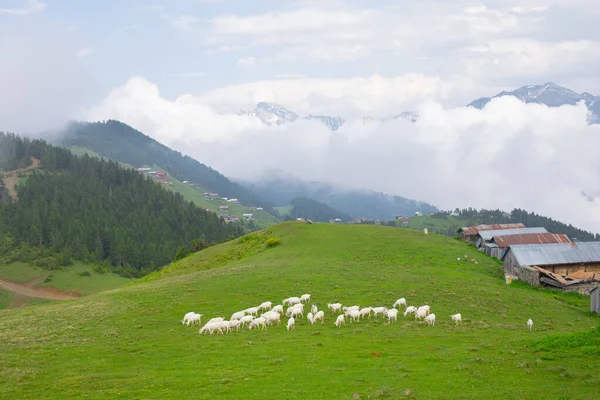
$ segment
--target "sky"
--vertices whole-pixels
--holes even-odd
[[[163,1],[128,0],[93,2],[58,0],[0,0],[0,89],[0,129],[31,134],[58,128],[71,119],[92,120],[118,119],[173,148],[191,156],[235,179],[258,179],[267,171],[277,170],[304,178],[381,191],[426,201],[446,210],[457,207],[500,208],[510,210],[517,206],[600,233],[600,199],[600,166],[593,153],[600,128],[586,124],[585,107],[573,106],[550,109],[505,98],[492,101],[483,111],[464,107],[473,99],[526,85],[553,82],[575,90],[600,95],[600,8],[595,0],[483,0],[479,1],[409,0],[185,0]],[[241,109],[251,109],[260,101],[278,102],[301,115],[318,114],[341,116],[349,121],[342,129],[332,133],[317,121],[304,121],[278,127],[268,127],[253,119],[233,114]],[[416,124],[399,121],[363,123],[362,116],[389,117],[407,110],[418,110],[422,116]]]

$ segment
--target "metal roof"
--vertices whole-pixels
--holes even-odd
[[[510,253],[514,254],[518,264],[523,265],[538,266],[564,264],[576,264],[583,263],[600,262],[600,242],[575,242],[571,243],[528,244],[522,245],[511,245],[505,254],[503,259]]]
[[[520,234],[537,233],[548,233],[546,229],[542,227],[532,227],[530,228],[503,229],[497,230],[491,230],[481,231],[477,234],[484,240],[489,240],[496,236],[500,236]]]
[[[474,235],[483,230],[493,230],[506,229],[521,228],[525,228],[525,225],[522,223],[513,223],[509,224],[498,224],[486,225],[482,224],[477,226],[466,227],[458,228],[457,233],[462,231],[464,235]]]
[[[493,237],[489,243],[497,243],[500,248],[505,248],[511,245],[524,244],[533,244],[556,243],[566,243],[570,242],[569,238],[564,234],[542,233],[528,233],[524,234],[519,234],[505,235],[503,234]]]

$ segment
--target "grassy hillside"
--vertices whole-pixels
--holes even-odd
[[[600,342],[599,318],[589,313],[589,298],[534,289],[522,284],[505,285],[500,265],[460,241],[415,231],[378,226],[311,224],[289,222],[197,253],[145,278],[128,287],[56,304],[44,304],[24,310],[4,310],[0,319],[0,398],[145,398],[336,399],[365,398],[459,399],[512,399],[537,398],[592,399],[600,389],[600,377],[597,373]],[[327,302],[339,301],[347,305],[390,305],[400,296],[413,305],[430,304],[437,318],[434,328],[401,316],[395,325],[369,320],[334,328],[335,315],[327,311],[324,325],[309,326],[305,319],[298,321],[295,331],[287,332],[284,320],[281,326],[270,326],[264,331],[245,330],[225,335],[199,336],[197,328],[181,326],[180,320],[187,311],[203,313],[203,321],[220,315],[227,319],[233,312],[270,300],[276,303],[289,296],[296,296],[311,292],[313,301],[324,309]],[[454,327],[449,315],[461,311],[464,324]],[[282,244],[271,248],[266,246],[268,238],[279,238]],[[524,322],[533,317],[534,329],[529,333]],[[456,260],[466,254],[479,263]]]

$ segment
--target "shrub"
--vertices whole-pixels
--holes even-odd
[[[86,271],[78,273],[79,276],[84,277],[91,277],[91,275],[89,271]]]
[[[281,244],[281,240],[277,238],[269,238],[266,242],[266,246],[269,247],[275,247]]]
[[[44,283],[48,283],[52,281],[52,279],[53,275],[51,274],[49,275],[45,278]]]

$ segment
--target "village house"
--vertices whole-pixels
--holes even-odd
[[[229,207],[224,205],[222,206],[220,206],[218,207],[219,211],[228,211],[229,209]]]
[[[488,230],[482,230],[477,233],[475,243],[476,247],[481,251],[485,251],[485,247],[490,241],[494,236],[499,236],[519,234],[538,233],[548,233],[544,227],[532,227],[528,228],[516,228],[510,229]]]
[[[459,238],[467,242],[475,243],[477,234],[483,230],[495,230],[506,229],[525,228],[525,225],[521,223],[514,223],[512,224],[504,224],[482,225],[467,227],[462,227],[457,230],[457,234]]]
[[[237,204],[239,203],[238,199],[234,199],[236,198],[232,199],[228,199],[227,202]]]
[[[498,235],[493,237],[488,243],[485,248],[485,251],[488,256],[498,258],[502,258],[507,249],[512,245],[527,244],[563,243],[567,243],[570,242],[569,238],[565,234],[542,233],[525,233],[527,234]]]
[[[254,219],[254,218],[253,214],[249,213],[245,214],[242,215],[242,216],[245,220],[249,221],[253,221]]]
[[[505,275],[524,280],[535,286],[543,285],[557,288],[568,291],[578,291],[585,294],[600,281],[600,242],[571,242],[567,243],[559,243],[510,245],[503,257]]]

